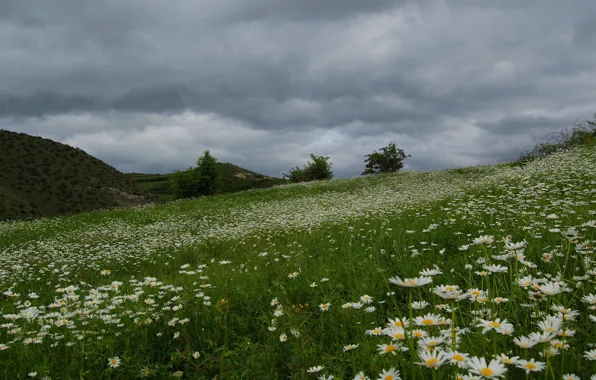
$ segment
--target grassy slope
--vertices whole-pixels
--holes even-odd
[[[112,167],[78,149],[50,140],[24,134],[0,130],[0,220],[69,214],[101,208],[139,204],[149,199],[150,195],[131,180]]]
[[[265,188],[286,183],[283,179],[265,176],[261,174],[250,171],[229,163],[219,163],[219,169],[224,193],[228,193],[260,188]],[[160,199],[165,200],[171,200],[175,198],[169,184],[169,174],[157,174],[129,173],[128,175],[138,183],[142,187]]]
[[[71,328],[55,326],[40,318],[47,330],[21,319],[14,323],[22,328],[16,335],[0,328],[0,342],[9,348],[0,352],[0,375],[7,378],[24,377],[29,370],[59,378],[78,378],[81,372],[92,378],[133,378],[145,369],[161,379],[181,370],[186,378],[316,378],[305,370],[314,365],[324,365],[323,373],[350,380],[360,369],[372,378],[391,366],[401,371],[403,378],[451,379],[466,371],[445,363],[436,372],[414,363],[420,361],[413,344],[405,341],[411,352],[379,355],[378,344],[390,344],[389,336],[368,336],[365,331],[385,324],[388,318],[418,316],[432,312],[453,320],[458,328],[471,328],[456,346],[460,352],[487,358],[505,352],[546,362],[539,353],[550,345],[542,343],[527,351],[516,347],[511,337],[477,328],[474,313],[485,309],[484,319],[504,318],[514,324],[516,338],[538,331],[536,316],[559,315],[550,306],[563,305],[581,316],[565,322],[564,330],[576,330],[576,336],[565,338],[571,349],[549,359],[554,379],[569,371],[586,378],[596,367],[582,355],[596,339],[596,331],[586,315],[594,313],[581,298],[594,292],[594,264],[584,260],[595,255],[596,223],[595,177],[596,148],[555,155],[520,168],[498,165],[439,172],[411,173],[287,186],[189,201],[50,219],[34,223],[0,223],[0,288],[21,294],[0,298],[2,314],[17,313],[31,290],[40,295],[31,304],[44,306],[66,296],[61,290],[72,284],[80,298],[66,301],[51,320],[70,320]],[[432,307],[447,303],[429,292],[430,286],[409,289],[387,284],[389,276],[413,277],[436,264],[444,273],[434,277],[434,285],[447,284],[488,292],[487,302],[462,301],[451,311]],[[538,302],[516,281],[527,274],[543,281],[558,273],[571,291]],[[525,263],[514,260],[499,261],[493,257],[508,252],[502,238],[509,235],[513,242],[525,241]],[[509,271],[482,277],[482,260],[506,267]],[[373,301],[359,309],[340,307],[345,303],[358,301],[367,294]],[[485,234],[495,237],[490,245],[472,245],[473,239]],[[508,365],[509,379],[525,378],[525,371]],[[94,309],[84,297],[99,292],[101,305]],[[409,308],[409,301],[428,301],[431,305],[420,311]],[[443,329],[450,338],[449,327],[420,327],[435,337]],[[42,344],[22,345],[22,339],[41,335]],[[107,360],[117,355],[123,363],[117,368],[108,368]],[[360,344],[355,351],[344,352],[346,344]],[[490,301],[499,295],[510,301],[500,304]],[[320,311],[319,304],[331,303],[329,311]],[[188,317],[188,323],[167,323]],[[452,347],[448,337],[443,349]],[[270,305],[275,296],[280,306]],[[278,307],[284,314],[273,315]],[[109,276],[99,274],[108,268]],[[200,352],[198,360],[190,354]]]

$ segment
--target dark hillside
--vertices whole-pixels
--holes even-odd
[[[26,134],[0,130],[0,220],[71,214],[98,209],[140,204],[150,201],[153,197],[133,180],[105,163],[79,149],[47,139]]]

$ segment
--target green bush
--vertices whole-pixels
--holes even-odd
[[[329,180],[333,178],[333,174],[331,170],[331,163],[328,161],[330,157],[322,156],[315,156],[314,154],[310,154],[311,160],[301,169],[298,167],[293,168],[287,173],[283,174],[283,178],[295,183],[300,182],[308,182],[318,180]]]

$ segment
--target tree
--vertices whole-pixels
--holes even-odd
[[[365,171],[361,174],[365,175],[370,174],[389,173],[398,171],[404,166],[403,162],[407,157],[411,157],[410,155],[406,155],[403,149],[397,147],[395,143],[391,142],[386,146],[380,149],[381,152],[374,151],[374,152],[365,156]]]
[[[188,169],[184,171],[176,171],[170,175],[170,184],[176,199],[196,197],[202,195],[212,195],[218,193],[221,187],[221,183],[219,175],[219,167],[216,159],[210,153],[207,149],[202,156],[197,159],[197,167]]]
[[[217,159],[210,154],[209,150],[205,150],[203,155],[197,159],[197,169],[200,180],[198,186],[198,191],[200,195],[212,195],[217,193],[221,188],[221,182],[219,174]]]
[[[287,173],[283,174],[283,177],[291,182],[297,183],[298,182],[306,182],[318,180],[329,180],[333,178],[333,174],[331,170],[331,163],[328,161],[330,157],[322,156],[315,156],[314,154],[310,154],[311,160],[305,165],[303,169],[296,167],[292,169]]]

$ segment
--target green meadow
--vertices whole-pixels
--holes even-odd
[[[0,223],[0,379],[133,379],[137,378],[252,379],[588,379],[596,372],[596,147],[579,147],[521,165],[505,164],[429,172],[413,172],[281,186],[204,198],[29,221]]]

